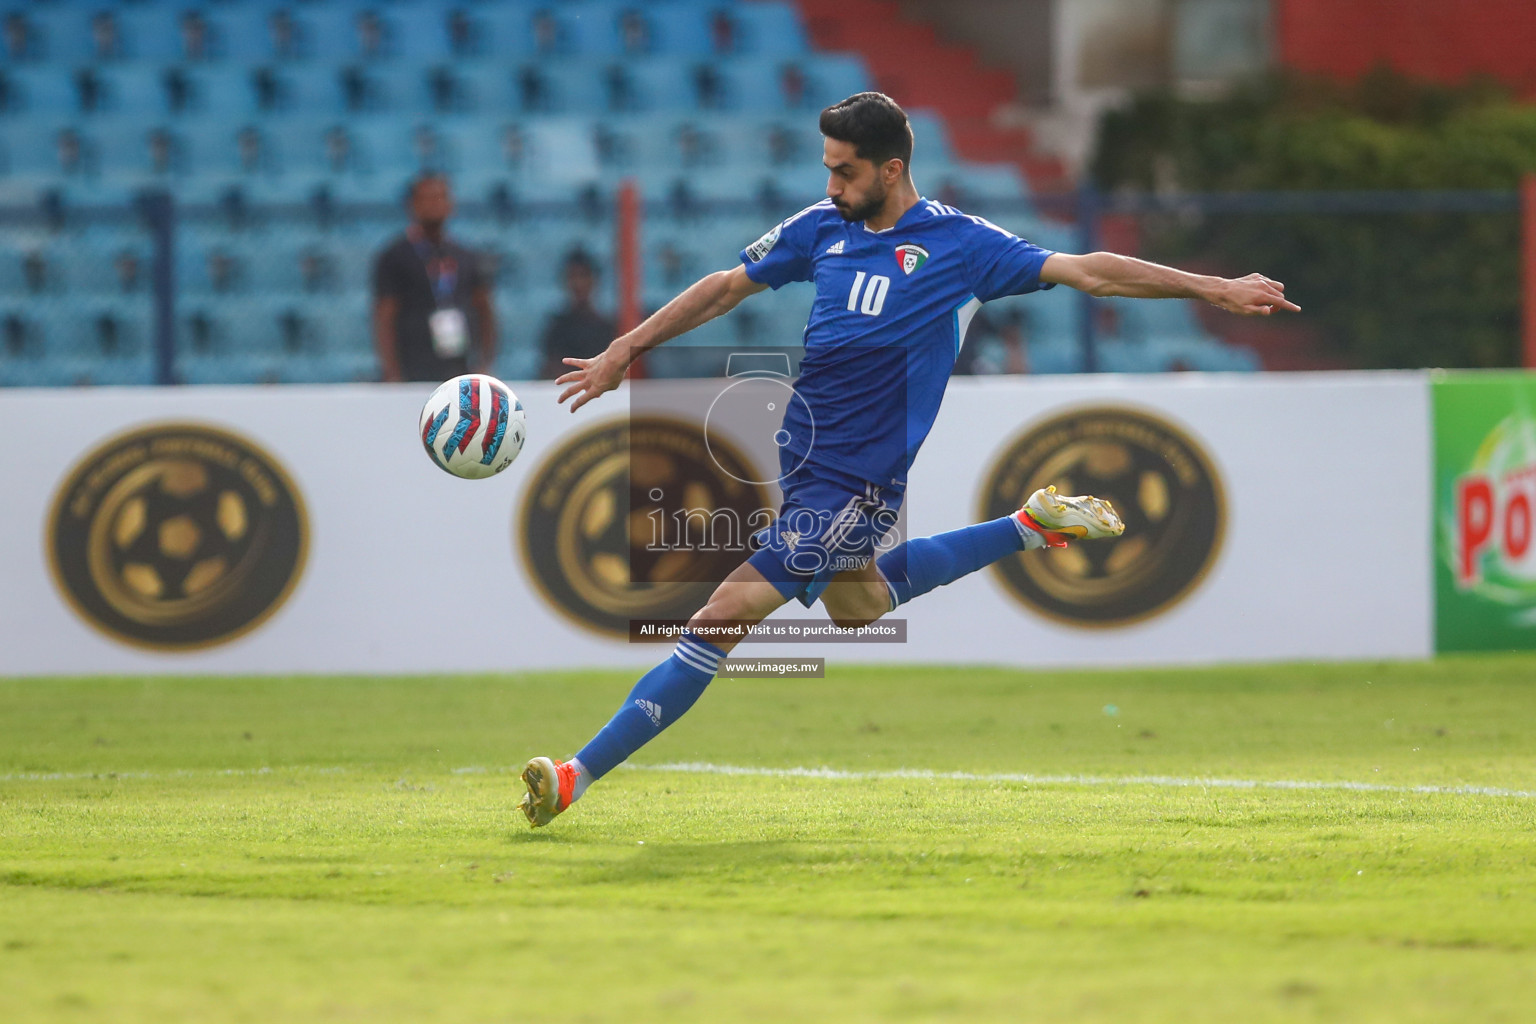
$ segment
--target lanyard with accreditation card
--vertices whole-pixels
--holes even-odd
[[[437,356],[445,359],[462,357],[467,350],[468,340],[467,322],[463,312],[453,304],[458,275],[458,261],[438,247],[431,245],[417,226],[412,225],[408,232],[408,237],[423,265],[433,292],[436,309],[429,317],[429,326],[434,351]]]

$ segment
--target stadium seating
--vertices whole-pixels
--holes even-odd
[[[8,35],[0,75],[0,204],[36,213],[48,197],[55,213],[39,226],[0,228],[0,384],[148,381],[151,377],[153,244],[132,203],[142,189],[168,189],[178,205],[175,269],[178,371],[188,382],[342,380],[375,374],[367,316],[370,263],[379,245],[401,227],[398,205],[405,182],[424,169],[446,171],[472,211],[453,224],[461,237],[495,255],[503,340],[498,369],[516,378],[536,372],[538,326],[560,299],[554,267],[577,244],[598,259],[605,303],[613,300],[611,199],[622,179],[637,180],[649,210],[643,233],[645,303],[654,309],[700,273],[731,264],[735,253],[783,215],[818,199],[825,185],[813,115],[824,105],[874,84],[862,58],[811,50],[796,5],[778,0],[480,0],[470,3],[405,0],[139,0],[133,3],[0,0],[25,29]],[[933,196],[990,216],[1045,245],[1071,245],[1072,232],[1032,216],[1027,185],[1014,166],[959,162],[937,114],[913,111],[920,184]],[[1122,369],[1249,365],[1205,335],[1182,303],[1121,312],[1108,335],[1103,362]],[[800,335],[812,296],[794,289],[769,294],[688,340],[695,345],[792,344]],[[1046,293],[1028,298],[1031,357],[1038,372],[1077,369],[1076,323],[1083,307],[1067,296]]]

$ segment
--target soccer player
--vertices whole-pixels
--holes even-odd
[[[1238,315],[1300,309],[1285,298],[1283,285],[1256,273],[1236,280],[1201,276],[1110,253],[1066,254],[1044,250],[992,224],[919,196],[909,170],[913,136],[904,110],[882,93],[864,92],[829,107],[820,115],[828,198],[790,217],[740,253],[741,265],[701,279],[594,359],[566,358],[572,369],[557,379],[573,412],[618,385],[639,354],[729,311],[751,294],[797,281],[814,281],[817,296],[805,333],[805,352],[795,390],[804,401],[787,401],[780,443],[783,507],[772,525],[756,538],[762,546],[722,582],[688,625],[730,623],[742,631],[794,598],[808,607],[819,599],[834,623],[850,628],[869,624],[900,605],[1017,552],[1118,535],[1124,526],[1106,501],[1057,495],[1053,487],[1036,492],[1012,515],[935,536],[910,540],[874,556],[902,501],[908,468],[932,425],[967,326],[982,302],[1063,284],[1099,296],[1203,299]],[[610,722],[569,761],[536,756],[525,766],[522,809],[534,827],[545,825],[694,704],[742,634],[701,636],[685,629],[670,658],[643,676]]]

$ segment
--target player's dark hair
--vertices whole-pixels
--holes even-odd
[[[824,136],[854,145],[857,156],[879,166],[892,159],[900,159],[909,172],[913,141],[913,136],[907,115],[893,99],[880,92],[863,92],[851,96],[823,110],[819,120],[820,131]]]

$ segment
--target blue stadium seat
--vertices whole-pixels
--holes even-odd
[[[347,113],[347,98],[341,73],[336,66],[329,64],[275,65],[264,70],[276,84],[277,109],[286,112],[299,112],[309,116],[337,116]]]
[[[362,49],[358,21],[367,11],[346,5],[307,4],[286,8],[298,31],[298,54],[302,59],[323,62],[333,62],[371,56]]]
[[[920,109],[908,111],[910,124],[914,135],[914,158],[919,168],[936,164],[950,164],[955,158],[953,148],[941,116],[934,112]]]
[[[568,44],[561,40],[558,20],[550,22],[548,50],[541,50],[540,37],[533,30],[533,9],[527,5],[512,3],[508,4],[479,4],[467,8],[467,14],[480,55],[501,61],[539,56],[553,56],[568,51]]]
[[[623,66],[629,100],[625,109],[641,112],[687,110],[695,106],[695,75],[691,64],[671,57],[628,60]]]
[[[122,120],[96,130],[94,134],[99,146],[101,173],[109,178],[171,177],[190,173],[192,169],[186,147],[179,134],[170,128],[147,121]]]
[[[272,45],[272,33],[270,21],[275,8],[262,3],[243,3],[210,5],[199,8],[208,26],[211,45],[218,56],[231,61],[245,62],[268,61],[278,57]]]
[[[179,60],[185,56],[181,26],[182,9],[180,5],[162,2],[119,7],[115,13],[125,56],[136,61],[168,62]]]
[[[562,61],[543,64],[537,68],[548,91],[548,112],[564,114],[587,114],[600,113],[609,109],[609,88],[605,65],[580,61]]]
[[[1083,373],[1084,367],[1081,349],[1075,342],[1058,339],[1047,339],[1039,340],[1031,339],[1027,345],[1028,361],[1031,372],[1037,374]]]
[[[60,65],[68,63],[92,61],[95,57],[91,28],[91,10],[84,5],[62,4],[39,5],[28,7],[29,18],[39,37],[42,56],[44,60]]]
[[[683,3],[654,3],[643,8],[650,34],[650,53],[658,55],[689,56],[699,57],[708,56],[716,51],[711,26],[713,12],[695,5]]]
[[[861,57],[849,55],[819,54],[802,58],[797,62],[792,59],[785,62],[792,66],[797,63],[804,68],[807,83],[805,93],[797,108],[815,111],[856,93],[873,88],[873,80]]]
[[[381,65],[351,65],[340,71],[344,101],[356,111],[413,114],[431,113],[435,106],[428,69],[400,62]]]
[[[58,117],[73,116],[79,112],[79,99],[73,71],[63,66],[47,65],[27,67],[9,67],[0,70],[4,76],[11,105],[16,112],[31,117],[49,116]]]
[[[737,26],[737,51],[746,54],[773,56],[806,54],[810,49],[797,12],[785,3],[739,3],[731,6],[729,12]]]
[[[405,60],[426,61],[446,59],[453,55],[452,40],[449,29],[448,12],[436,3],[406,4],[375,8],[384,27],[385,37],[385,57]]]
[[[486,64],[470,63],[452,68],[450,72],[455,83],[458,109],[465,112],[486,115],[503,114],[521,109],[522,103],[514,70],[499,62]]]
[[[250,69],[244,66],[223,65],[219,66],[177,68],[174,74],[180,79],[183,92],[183,106],[175,112],[184,116],[204,116],[222,118],[242,118],[258,112],[257,96]]]
[[[571,54],[589,58],[617,57],[624,53],[619,28],[620,9],[618,5],[597,0],[584,0],[584,2],[544,7],[558,19],[562,41]],[[637,9],[641,22],[645,20],[643,9]]]

